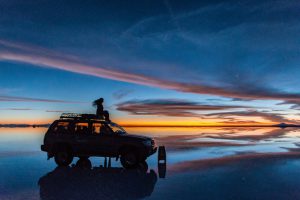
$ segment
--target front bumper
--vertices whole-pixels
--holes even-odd
[[[152,155],[157,152],[157,147],[154,147],[153,149],[152,147],[149,153],[151,155]]]

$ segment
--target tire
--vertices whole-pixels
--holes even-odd
[[[67,149],[61,149],[63,150],[59,150],[55,155],[55,161],[58,166],[66,166],[70,165],[73,160],[73,156],[70,151],[65,150]]]
[[[143,172],[147,172],[148,170],[148,165],[146,161],[141,162],[139,163],[139,167]]]
[[[92,167],[91,161],[86,157],[82,157],[84,158],[80,158],[77,162],[75,166],[79,168],[86,169],[91,169]]]
[[[132,150],[128,150],[121,154],[121,156],[120,160],[123,167],[127,169],[136,167],[137,166],[139,162],[137,154]]]

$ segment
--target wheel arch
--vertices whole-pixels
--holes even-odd
[[[139,149],[137,146],[133,145],[126,144],[128,145],[124,145],[119,148],[118,153],[120,155],[123,153],[130,151],[133,151],[138,154],[139,153],[138,149]]]

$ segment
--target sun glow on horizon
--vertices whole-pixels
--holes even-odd
[[[216,120],[200,120],[202,121],[190,119],[192,120],[185,119],[181,120],[162,119],[162,120],[156,119],[158,120],[136,119],[131,119],[117,118],[111,120],[123,126],[129,126],[127,127],[134,126],[237,126],[241,125],[245,126],[249,126],[254,125],[252,126],[263,125],[261,126],[276,124],[275,122],[261,121],[257,121],[249,123],[250,122],[235,122],[229,123],[219,122]],[[55,120],[57,120],[55,118],[51,119],[47,118],[49,119],[42,119],[36,120],[28,119],[2,120],[1,119],[0,124],[26,124],[33,125],[46,124],[50,124]]]

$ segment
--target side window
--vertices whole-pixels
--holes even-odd
[[[106,126],[100,123],[94,123],[93,122],[92,133],[97,135],[102,134],[109,134],[109,131]]]
[[[83,134],[87,134],[89,133],[88,124],[89,123],[76,123],[75,126],[75,134],[79,134],[79,135]]]
[[[65,134],[69,133],[70,127],[70,123],[68,122],[59,122],[56,124],[57,125],[53,127],[53,132],[56,133],[61,134]]]

